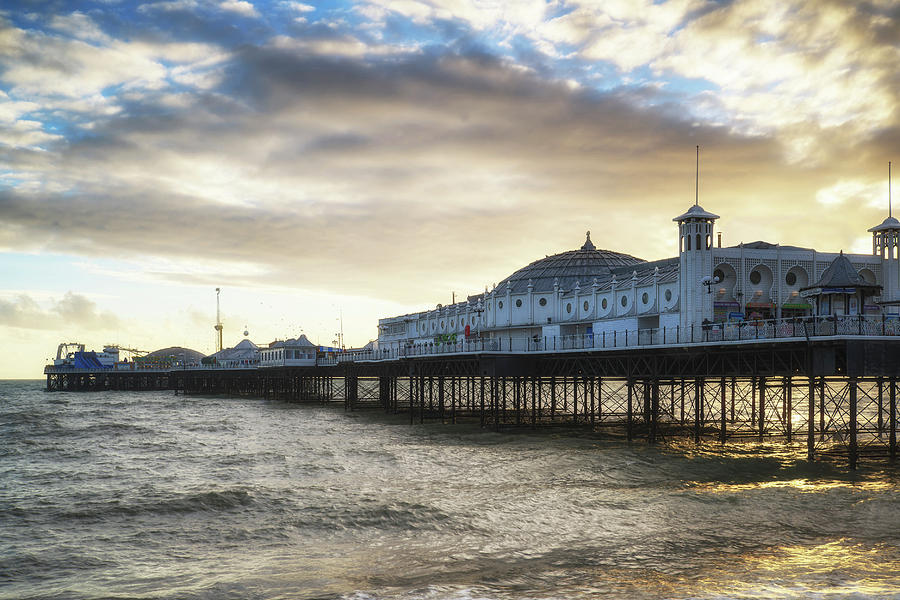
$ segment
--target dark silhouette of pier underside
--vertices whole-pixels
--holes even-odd
[[[388,412],[408,414],[410,424],[438,420],[445,423],[472,422],[497,430],[524,427],[577,426],[630,440],[643,439],[650,443],[686,437],[699,442],[777,441],[789,444],[805,444],[808,457],[845,455],[854,469],[862,456],[897,456],[897,382],[900,375],[900,340],[849,337],[736,344],[710,344],[556,353],[511,353],[489,352],[408,357],[377,361],[342,362],[330,366],[241,369],[175,369],[161,373],[120,372],[114,371],[81,373],[47,372],[47,390],[170,389],[186,394],[228,394],[300,402],[342,402],[347,411],[375,407]]]

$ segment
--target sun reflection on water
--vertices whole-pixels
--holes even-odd
[[[745,555],[706,573],[697,582],[697,597],[762,598],[806,598],[811,596],[819,598],[900,598],[900,553],[896,547],[883,544],[866,545],[844,538],[814,546],[788,546],[776,548],[767,553]]]

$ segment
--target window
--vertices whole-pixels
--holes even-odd
[[[586,312],[590,311],[589,310],[589,302],[587,301],[586,300],[583,304],[583,310]]]
[[[689,233],[686,237],[686,251],[690,251],[691,249],[691,237]]]
[[[713,275],[713,277],[717,279],[721,282],[724,281],[725,277],[724,272],[720,269],[715,269]]]
[[[445,325],[445,321],[443,320],[442,319],[440,323],[441,329],[444,329]]]
[[[749,278],[750,278],[750,282],[755,285],[760,283],[761,279],[761,274],[759,271],[755,270],[753,271],[752,271]]]
[[[601,302],[601,306],[603,310],[606,310],[608,306],[608,302],[607,299],[603,298]]]
[[[546,298],[543,298],[543,297],[539,299],[539,305],[543,307],[544,306],[546,306],[547,302]]]
[[[622,307],[627,307],[627,298],[626,296],[622,296],[621,299],[621,303]]]
[[[649,297],[648,293],[644,292],[642,295],[641,299],[643,304],[647,305],[649,301]]]
[[[566,307],[566,311],[567,313],[571,313],[572,311],[572,305],[571,303],[567,303]]]
[[[521,299],[517,299],[516,302],[516,307],[519,308],[522,306],[522,301]]]
[[[785,277],[785,281],[787,285],[792,286],[796,284],[797,280],[796,273],[792,272],[788,272]]]
[[[504,302],[500,301],[498,303],[498,308],[501,309],[503,308],[503,303]]]
[[[453,327],[455,323],[455,322],[452,318],[450,321],[450,326]]]
[[[672,291],[667,289],[665,292],[664,296],[666,301],[671,301],[672,297]]]

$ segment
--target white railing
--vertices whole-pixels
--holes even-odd
[[[690,327],[673,327],[633,330],[607,331],[581,335],[521,338],[505,337],[471,339],[452,342],[436,342],[411,345],[406,347],[345,353],[337,358],[339,362],[390,360],[407,357],[484,352],[504,353],[547,352],[578,350],[602,350],[607,349],[734,342],[838,336],[900,336],[900,320],[877,317],[842,316],[838,317],[807,317],[776,320],[762,320],[703,324]]]

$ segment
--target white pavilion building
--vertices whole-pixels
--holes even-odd
[[[716,238],[715,226],[718,216],[695,204],[672,220],[678,225],[679,256],[650,262],[629,255],[596,248],[588,235],[580,248],[539,259],[511,274],[490,291],[470,296],[464,301],[422,312],[380,319],[378,327],[378,349],[385,352],[426,344],[448,344],[477,340],[502,340],[507,349],[526,348],[532,343],[549,347],[550,340],[578,337],[592,339],[602,336],[606,347],[609,339],[649,332],[675,332],[673,341],[685,340],[685,332],[731,324],[771,322],[781,319],[832,315],[895,318],[900,311],[900,221],[891,217],[869,231],[873,233],[873,254],[832,253],[759,241],[721,248],[721,237]],[[842,264],[828,271],[838,259]],[[833,287],[839,279],[844,287]]]

